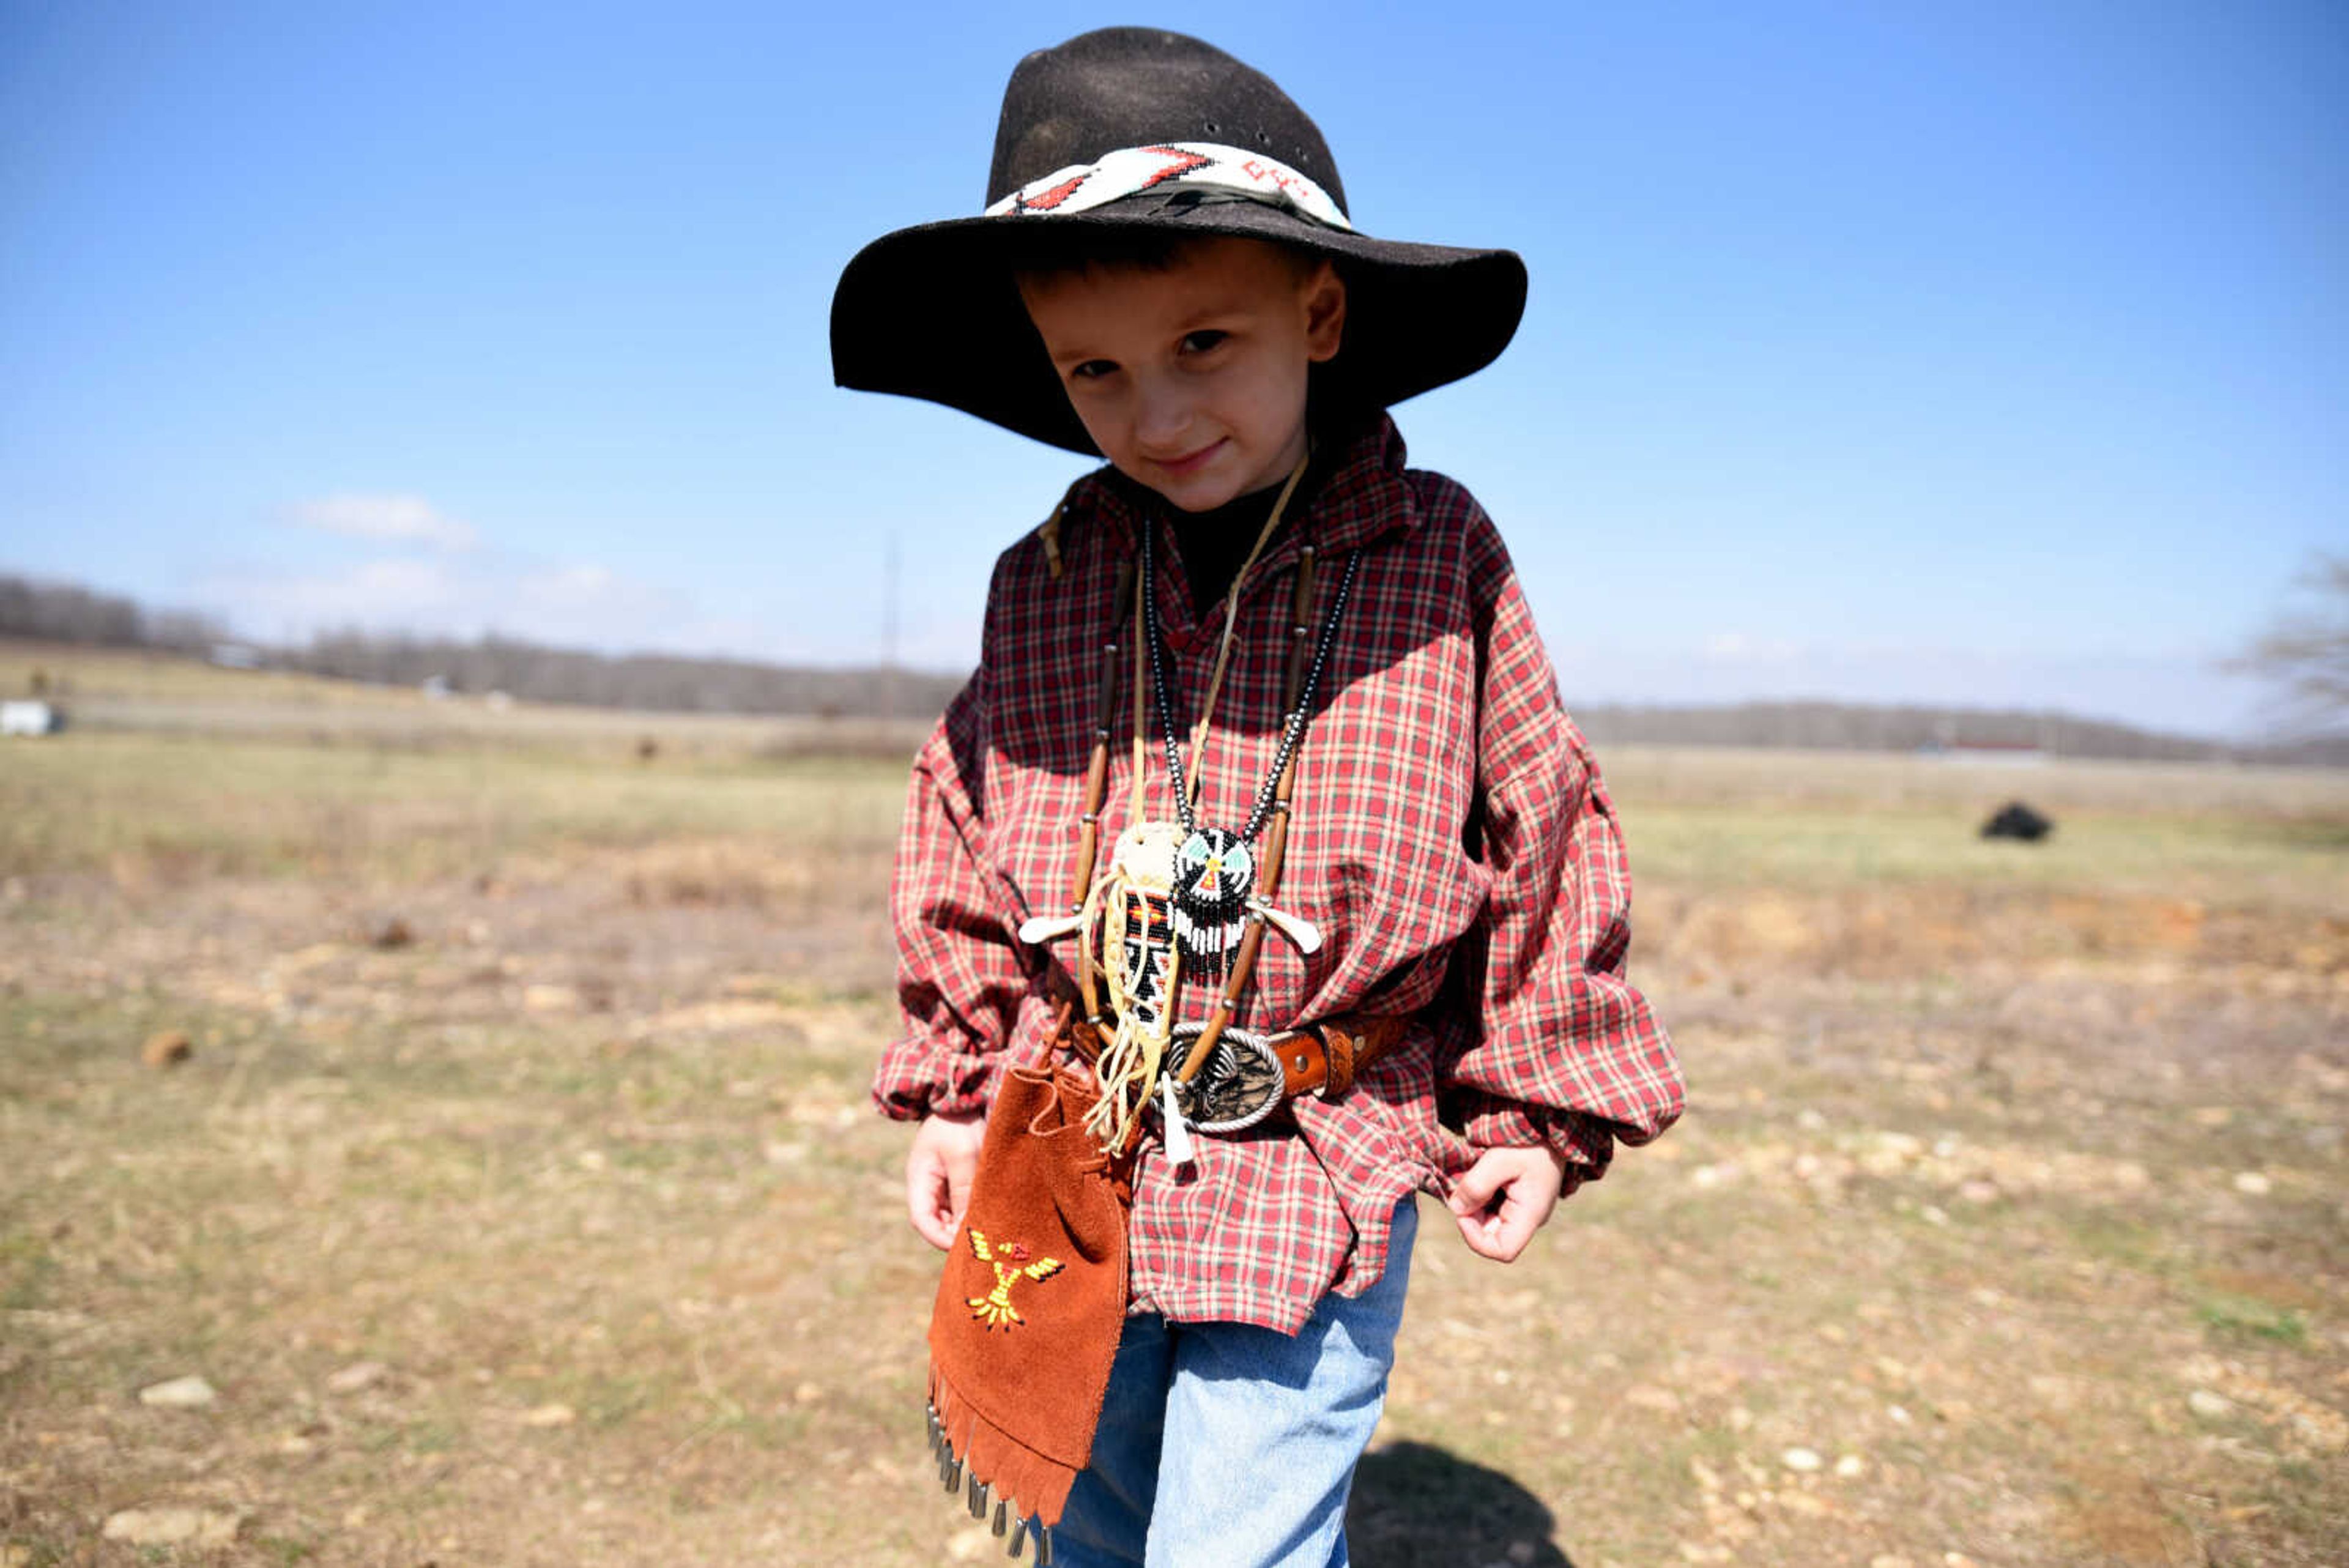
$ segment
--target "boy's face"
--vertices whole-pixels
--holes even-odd
[[[1327,260],[1308,261],[1272,244],[1216,235],[1185,245],[1164,268],[1122,265],[1020,276],[1021,295],[1081,423],[1113,466],[1185,511],[1201,512],[1281,481],[1306,452],[1306,400],[1309,365],[1334,357],[1341,341],[1346,300],[1343,283]]]

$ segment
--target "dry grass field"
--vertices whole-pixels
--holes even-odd
[[[254,692],[272,677],[78,669],[76,700],[238,716],[153,730],[129,707],[61,737],[0,747],[0,1563],[923,1564],[992,1558],[928,1475],[919,1412],[923,1325],[936,1262],[902,1220],[897,1173],[907,1137],[865,1106],[867,1064],[891,1026],[883,892],[903,765],[757,724],[428,706],[402,694]],[[1684,1124],[1571,1200],[1519,1265],[1497,1269],[1431,1225],[1417,1258],[1397,1378],[1354,1508],[1355,1559],[1365,1566],[2339,1564],[2349,1548],[2349,779],[2235,770],[1960,767],[1899,759],[1640,751],[1608,757],[1641,881],[1634,971],[1667,1010],[1694,1089]],[[2062,819],[2045,846],[1985,845],[1972,826],[2015,793]],[[394,714],[374,729],[313,722],[357,710]]]

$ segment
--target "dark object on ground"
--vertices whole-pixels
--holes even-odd
[[[415,940],[413,929],[403,918],[395,915],[380,919],[367,929],[367,939],[370,946],[380,950],[396,950],[409,946]]]
[[[2009,838],[2024,842],[2036,843],[2045,838],[2054,828],[2054,820],[2018,800],[2009,803],[1987,821],[1981,829],[1981,836],[1986,839]]]
[[[154,1033],[146,1042],[142,1051],[142,1058],[146,1065],[155,1070],[166,1070],[188,1060],[192,1055],[192,1042],[184,1030],[171,1029]]]

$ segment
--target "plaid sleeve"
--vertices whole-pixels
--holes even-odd
[[[1683,1083],[1672,1046],[1647,999],[1626,980],[1630,880],[1615,810],[1584,739],[1562,706],[1553,669],[1498,535],[1479,510],[1471,520],[1469,563],[1476,590],[1482,678],[1478,720],[1479,794],[1475,846],[1492,879],[1484,917],[1455,950],[1454,978],[1467,992],[1452,1010],[1442,1100],[1444,1116],[1476,1147],[1546,1144],[1568,1162],[1568,1189],[1604,1173],[1616,1139],[1645,1144],[1676,1120],[1683,1106]]]
[[[1029,985],[1014,933],[1003,912],[1009,906],[989,864],[979,784],[988,747],[988,672],[984,663],[949,706],[915,761],[891,884],[890,909],[898,957],[896,986],[904,1033],[884,1052],[871,1090],[877,1107],[892,1119],[911,1120],[933,1114],[979,1114],[990,1104],[1003,1062],[1002,1053]]]

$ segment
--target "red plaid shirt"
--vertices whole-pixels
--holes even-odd
[[[1465,489],[1439,474],[1405,469],[1402,441],[1386,419],[1349,447],[1245,582],[1231,662],[1204,754],[1196,820],[1237,827],[1278,748],[1294,566],[1303,537],[1321,550],[1313,621],[1325,615],[1349,550],[1361,562],[1298,765],[1294,823],[1276,903],[1317,922],[1326,941],[1310,959],[1269,932],[1238,1023],[1262,1031],[1355,1010],[1417,1013],[1402,1044],[1364,1070],[1350,1093],[1236,1136],[1197,1136],[1195,1169],[1179,1178],[1150,1138],[1137,1166],[1130,1244],[1133,1305],[1183,1320],[1239,1320],[1295,1333],[1326,1291],[1358,1295],[1384,1270],[1392,1208],[1414,1188],[1440,1194],[1484,1147],[1547,1143],[1568,1159],[1567,1189],[1603,1173],[1616,1139],[1644,1144],[1681,1114],[1682,1081],[1666,1033],[1625,974],[1630,882],[1614,809],[1582,737],[1560,704],[1555,676],[1498,533]],[[891,895],[906,1034],[883,1056],[873,1094],[892,1117],[983,1110],[1008,1060],[1036,1061],[1052,1013],[1048,971],[1070,963],[1070,942],[1029,949],[1012,934],[1027,916],[1065,907],[1118,564],[1134,556],[1141,525],[1158,525],[1157,603],[1179,718],[1186,725],[1205,699],[1224,614],[1195,616],[1171,530],[1106,471],[1077,483],[1062,514],[1056,576],[1044,539],[1030,535],[1000,556],[990,587],[979,667],[916,758]],[[1102,835],[1104,865],[1131,803],[1127,714],[1114,741]],[[1153,714],[1144,809],[1158,819],[1176,815]],[[1183,1016],[1201,1016],[1213,996],[1186,987]]]

